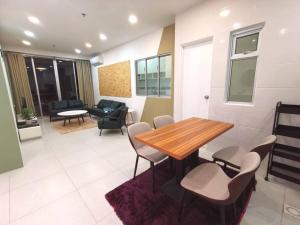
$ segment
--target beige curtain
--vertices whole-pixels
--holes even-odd
[[[78,83],[80,99],[86,104],[90,107],[91,107],[95,104],[94,99],[94,95],[91,70],[91,65],[89,61],[85,60],[77,60],[76,63],[77,75],[78,79]]]
[[[6,53],[7,61],[9,69],[10,81],[11,81],[14,97],[16,107],[16,111],[20,113],[24,99],[28,108],[31,108],[34,112],[35,110],[33,100],[30,87],[29,80],[27,73],[27,69],[26,67],[25,60],[22,54],[16,53]]]

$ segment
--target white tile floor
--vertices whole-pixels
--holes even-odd
[[[0,175],[0,225],[99,225],[122,224],[104,197],[106,193],[132,177],[135,158],[135,154],[129,143],[127,135],[122,136],[119,132],[103,132],[103,136],[99,137],[99,133],[97,128],[90,129],[63,135],[52,129],[47,119],[42,122],[43,132],[43,138],[27,141],[21,144],[24,167],[14,171]],[[298,219],[283,213],[283,204],[287,203],[300,208],[300,194],[299,187],[272,182],[263,181],[264,169],[260,169],[257,176],[258,181],[257,190],[253,195],[242,223],[244,225],[256,224],[261,225],[291,225],[300,223]],[[204,156],[209,157],[219,143],[216,142],[203,151]],[[138,173],[148,169],[149,163],[141,160],[138,169]]]

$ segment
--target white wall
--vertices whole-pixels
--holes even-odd
[[[298,43],[300,39],[300,21],[299,16],[300,0],[243,0],[208,0],[191,9],[176,16],[175,47],[175,96],[174,111],[176,119],[180,119],[182,115],[181,108],[181,83],[182,79],[181,74],[182,64],[181,45],[201,39],[209,37],[213,37],[213,55],[211,89],[210,97],[209,118],[214,119],[231,122],[236,126],[223,136],[241,145],[249,146],[264,134],[271,134],[275,106],[276,102],[280,100],[287,103],[293,103],[300,104],[300,46]],[[263,22],[265,22],[265,26],[260,37],[260,48],[256,74],[254,102],[252,106],[225,104],[225,89],[230,31],[233,31],[233,24],[238,22],[243,27]],[[225,6],[231,10],[231,14],[225,18],[220,17],[219,13]],[[299,121],[294,121],[289,117],[284,118],[290,123],[292,121],[299,125]]]
[[[136,89],[135,66],[135,60],[148,57],[157,55],[158,50],[163,28],[152,33],[135,40],[123,45],[102,53],[103,61],[104,62],[103,66],[127,60],[131,60],[131,82],[132,98],[122,98],[116,97],[100,96],[99,89],[98,71],[98,67],[92,67],[92,71],[94,91],[95,102],[97,103],[100,99],[111,99],[119,101],[125,102],[127,106],[136,110],[138,119],[141,117],[143,110],[146,97],[142,96],[136,96]]]

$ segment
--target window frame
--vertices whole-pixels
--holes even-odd
[[[248,27],[239,29],[231,32],[230,35],[229,53],[227,70],[226,83],[225,103],[228,104],[234,104],[253,105],[253,102],[255,94],[256,73],[258,64],[260,45],[261,34],[265,23],[261,23]],[[247,102],[239,101],[231,101],[229,100],[230,96],[230,92],[231,82],[232,73],[233,61],[243,60],[245,59],[249,59],[252,58],[257,58],[256,63],[254,76],[253,89],[251,100],[251,101]],[[256,51],[252,51],[240,53],[235,53],[237,40],[239,38],[244,37],[258,33],[258,41]]]
[[[170,56],[172,60],[171,63],[172,64],[171,66],[172,72],[171,70],[172,77],[171,75],[171,80],[170,87],[172,92],[172,88],[173,70],[173,54],[171,53],[165,53],[167,54],[162,54],[154,56],[143,58],[135,60],[135,74],[136,92],[136,96],[145,96],[163,98],[170,98],[172,97],[172,93],[169,95],[161,95],[160,92],[160,85],[161,87],[160,80],[160,58],[163,57]],[[148,72],[147,67],[147,61],[152,59],[156,58],[158,59],[157,70],[157,93],[159,94],[155,95],[149,95],[148,92],[148,87],[147,76]],[[142,61],[144,60],[145,62],[145,87],[145,95],[139,94],[137,92],[137,84],[138,66],[138,62]]]

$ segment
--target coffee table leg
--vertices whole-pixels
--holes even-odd
[[[80,118],[79,116],[78,119],[79,125],[81,125]]]
[[[66,122],[66,118],[64,118],[64,121],[63,126],[65,126]]]
[[[85,122],[84,117],[82,114],[81,118],[82,116],[82,121]]]

